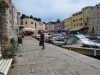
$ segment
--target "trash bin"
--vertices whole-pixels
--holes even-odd
[[[12,37],[10,40],[11,43],[14,43],[16,40],[16,38]]]
[[[18,37],[18,44],[22,44],[22,37]]]

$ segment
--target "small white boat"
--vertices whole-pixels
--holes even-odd
[[[65,42],[64,39],[61,39],[57,40],[53,40],[53,44],[58,46],[62,46],[64,43]]]

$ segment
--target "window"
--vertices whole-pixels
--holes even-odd
[[[82,14],[82,12],[79,13]]]
[[[82,18],[79,18],[79,20],[82,20]]]
[[[75,20],[72,21],[75,22]]]
[[[11,10],[9,8],[9,12],[11,16]]]
[[[24,23],[27,24],[27,21]]]
[[[23,21],[21,21],[21,25],[23,25]]]
[[[87,26],[87,23],[85,23],[85,26]]]
[[[77,13],[76,16],[78,15]]]
[[[98,32],[98,25],[96,28]]]
[[[75,16],[74,14],[73,16]]]
[[[78,21],[78,19],[75,20]]]
[[[18,29],[16,29],[16,32],[18,32]]]
[[[75,23],[74,26],[75,28]]]
[[[78,24],[75,25],[78,26]]]
[[[81,14],[82,14],[82,12],[78,13]]]
[[[94,26],[92,26],[92,32],[94,32]]]
[[[30,23],[33,24],[33,22]]]
[[[97,6],[97,9],[99,9],[99,6]]]
[[[36,22],[35,25],[36,27]]]
[[[80,26],[82,26],[82,23],[80,23]]]
[[[11,4],[11,0],[9,0],[10,5]]]

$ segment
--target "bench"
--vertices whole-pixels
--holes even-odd
[[[0,75],[7,75],[9,69],[12,63],[13,59],[11,58],[7,59],[1,59],[0,62]]]

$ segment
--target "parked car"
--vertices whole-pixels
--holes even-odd
[[[35,37],[36,39],[40,39],[40,34],[36,34]]]
[[[44,41],[47,42],[49,41],[49,37],[48,33],[44,33]]]

